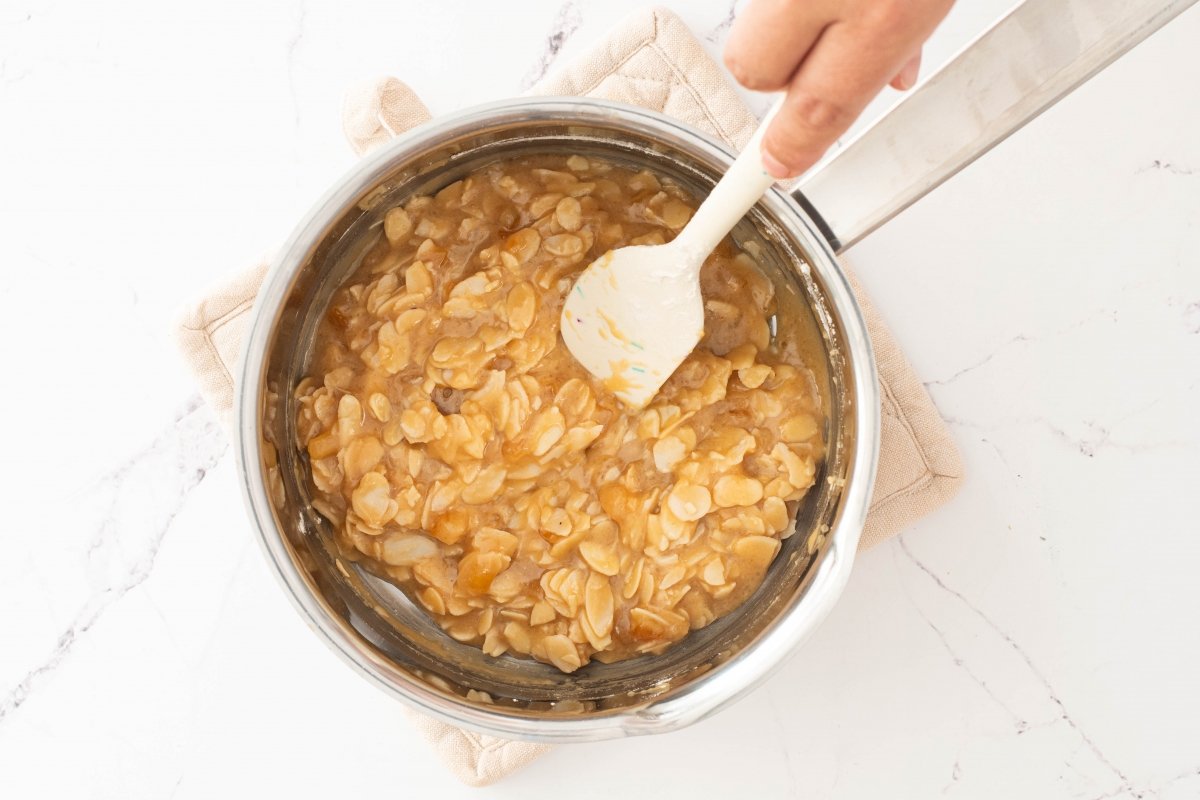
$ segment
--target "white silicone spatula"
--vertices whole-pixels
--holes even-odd
[[[763,168],[760,151],[761,138],[775,112],[773,108],[742,152],[677,237],[667,244],[625,247],[613,250],[593,262],[580,276],[566,299],[561,318],[561,332],[567,347],[580,364],[599,379],[629,407],[640,408],[649,403],[665,381],[692,351],[703,335],[704,309],[699,278],[702,262],[776,180]]]

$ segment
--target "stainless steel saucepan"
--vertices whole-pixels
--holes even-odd
[[[847,581],[870,498],[879,445],[879,392],[868,334],[836,255],[960,169],[1194,2],[1185,0],[1027,0],[800,185],[793,195],[772,189],[734,232],[736,240],[757,242],[786,312],[819,331],[823,347],[812,359],[828,401],[828,462],[797,516],[797,534],[788,539],[759,590],[741,607],[663,653],[606,665],[594,663],[570,676],[533,661],[490,657],[447,636],[397,589],[338,557],[325,522],[310,508],[303,452],[295,445],[293,388],[307,370],[314,330],[335,288],[350,274],[386,209],[414,194],[429,193],[492,161],[526,154],[578,153],[655,171],[702,192],[716,181],[735,156],[710,137],[657,113],[597,100],[563,98],[506,101],[468,110],[416,128],[361,163],[320,200],[288,241],[264,282],[247,339],[237,401],[237,457],[247,502],[271,565],[309,626],[351,665],[386,691],[437,718],[494,735],[545,741],[577,741],[673,730],[704,718],[752,689],[783,662],[826,616]]]

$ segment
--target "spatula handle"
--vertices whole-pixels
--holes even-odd
[[[704,200],[692,218],[672,243],[690,256],[689,260],[697,270],[703,260],[755,204],[776,180],[763,167],[761,155],[761,142],[766,129],[782,104],[782,96],[764,118],[748,143],[726,173]]]

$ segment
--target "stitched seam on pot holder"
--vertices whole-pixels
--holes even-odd
[[[900,422],[906,433],[914,444],[925,470],[909,484],[896,490],[872,503],[870,507],[877,508],[898,497],[909,495],[928,484],[932,476],[939,475],[931,467],[930,462],[919,438],[915,434],[909,421],[900,411],[900,406],[897,402],[889,384],[881,380],[880,385],[895,412],[888,415]]]
[[[671,84],[681,86],[689,93],[703,111],[705,117],[719,133],[724,142],[728,143],[732,141],[731,137],[722,124],[712,115],[711,110],[706,102],[699,94],[695,87],[691,85],[680,71],[678,66],[666,56],[665,52],[658,46],[657,42],[651,42],[650,47],[656,52],[677,78],[679,82]]]
[[[600,76],[584,89],[580,91],[580,95],[586,95],[597,87],[605,80],[616,75],[619,69],[640,52],[658,36],[659,23],[658,13],[652,14],[653,26],[652,31],[645,37],[630,49],[630,52],[617,62],[604,74]]]
[[[253,304],[255,298],[252,297],[239,301],[235,306],[213,319],[206,320],[202,326],[199,327],[181,322],[180,327],[191,331],[207,333],[210,330],[215,330],[228,322],[231,316],[236,316]]]
[[[213,340],[213,334],[253,305],[253,297],[241,302],[231,310],[222,315],[216,320],[205,326],[203,333],[206,346],[220,367],[231,390],[235,389],[235,382],[231,373],[229,366],[221,356]]]

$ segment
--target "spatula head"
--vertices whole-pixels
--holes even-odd
[[[697,270],[685,262],[687,255],[668,245],[632,246],[611,251],[591,264],[578,278],[564,305],[561,321],[562,337],[573,356],[631,409],[645,407],[703,336],[704,313]]]

